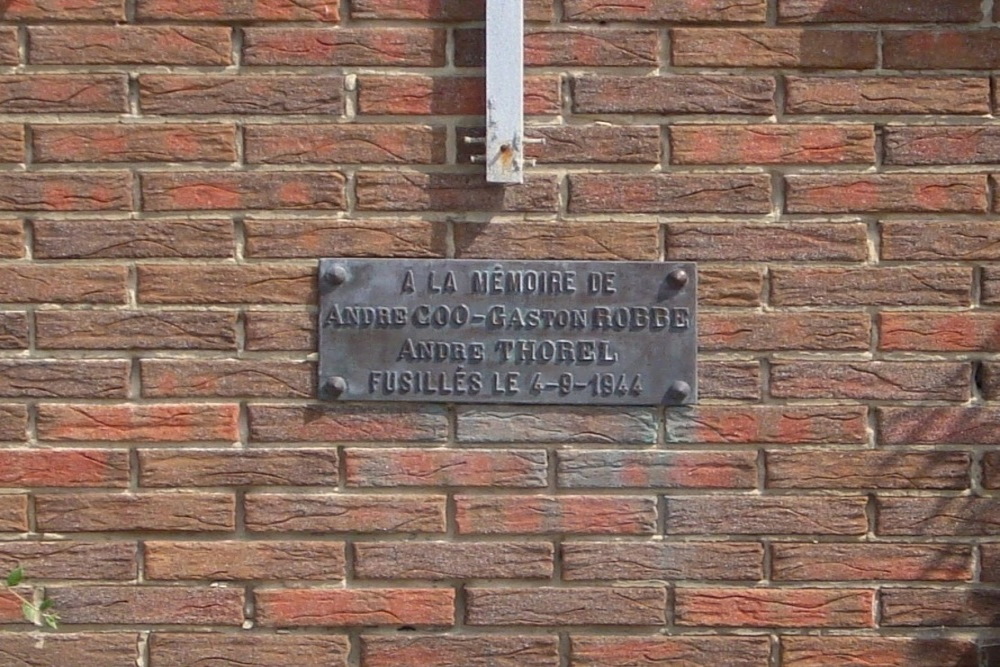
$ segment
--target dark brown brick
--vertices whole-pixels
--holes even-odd
[[[995,164],[1000,161],[1000,128],[976,126],[965,127],[961,126],[944,127],[940,126],[911,126],[905,127],[889,126],[884,129],[885,164],[902,165],[948,165],[971,164]]]
[[[1000,488],[1000,452],[989,451],[984,454],[982,463],[983,469],[983,485],[985,488],[992,489]]]
[[[773,451],[767,453],[767,468],[765,484],[768,488],[793,489],[833,489],[842,490],[895,489],[967,489],[970,484],[970,455],[964,452],[906,452],[888,451],[812,452],[791,452]]]
[[[419,125],[346,125],[284,125],[251,125],[245,129],[246,159],[249,164],[307,164],[311,163],[388,164],[436,164],[445,162],[445,128]]]
[[[756,452],[661,452],[606,450],[588,450],[584,451],[562,450],[557,453],[557,485],[561,488],[702,488],[755,489],[757,477]]]
[[[34,256],[39,259],[95,259],[233,257],[235,246],[232,221],[226,220],[189,220],[91,221],[35,220],[33,224],[34,232]]]
[[[761,304],[764,274],[762,268],[712,268],[707,266],[698,268],[698,303],[705,306],[720,307],[754,307]]]
[[[238,360],[193,360],[145,359],[141,361],[142,393],[144,397],[160,398],[173,397],[220,397],[233,398],[244,397],[267,398],[309,398],[315,395],[315,365],[309,362]]]
[[[264,627],[365,626],[391,625],[450,626],[454,620],[454,605],[455,591],[450,588],[422,589],[409,588],[405,589],[296,589],[256,590],[254,596],[258,622]]]
[[[982,278],[982,289],[981,300],[986,305],[995,305],[1000,304],[1000,273],[991,267],[983,269]]]
[[[545,143],[527,143],[524,148],[525,156],[541,164],[638,163],[654,164],[660,161],[659,127],[642,125],[618,126],[593,125],[561,126],[535,125],[526,128],[528,138],[543,139]],[[459,128],[458,163],[471,161],[472,156],[482,152],[482,145],[465,143],[465,138],[483,138],[484,128]]]
[[[495,258],[625,260],[654,260],[657,256],[658,225],[631,223],[596,223],[492,222],[483,224],[463,223],[454,225],[456,256],[464,258]]]
[[[989,80],[984,77],[914,77],[892,76],[866,77],[807,77],[787,76],[786,81],[787,92],[785,110],[793,114],[882,114],[889,115],[912,114],[986,114],[990,111]]]
[[[567,580],[742,580],[757,581],[763,577],[763,548],[757,543],[729,543],[707,542],[698,543],[630,542],[581,542],[562,545],[563,578]]]
[[[988,208],[985,177],[976,175],[886,174],[877,175],[859,174],[826,174],[821,176],[807,175],[790,175],[786,177],[786,212],[793,213],[897,212],[902,213],[985,212]]]
[[[0,568],[9,571],[20,565],[35,579],[88,580],[130,580],[136,577],[137,546],[135,542],[46,541],[42,542],[6,541],[0,543]]]
[[[916,69],[995,69],[1000,67],[1000,50],[997,46],[1000,30],[982,29],[973,31],[937,30],[886,31],[883,46],[884,66],[891,69],[911,70]]]
[[[778,581],[858,581],[877,580],[900,581],[969,581],[973,575],[972,549],[965,545],[851,544],[822,543],[817,544],[774,543],[772,547],[772,564],[773,578]]]
[[[262,580],[341,580],[345,573],[344,543],[297,541],[293,542],[233,541],[209,542],[171,542],[147,541],[144,545],[145,572],[148,580],[200,580],[221,581]]]
[[[7,113],[126,113],[128,108],[126,94],[126,75],[94,74],[49,74],[33,73],[16,75],[0,76],[0,112]]]
[[[576,667],[652,667],[666,664],[681,667],[696,667],[702,665],[725,665],[729,667],[757,667],[768,663],[770,648],[766,637],[710,636],[687,637],[658,635],[654,637],[615,637],[602,635],[598,636],[572,636],[572,664]]]
[[[940,23],[954,23],[977,22],[981,17],[981,5],[974,0],[952,0],[942,3],[931,0],[920,0],[905,2],[890,0],[874,2],[870,0],[839,0],[835,2],[828,0],[780,0],[778,5],[779,19],[783,22],[817,22],[821,23],[866,22],[907,23],[917,22]]]
[[[981,572],[980,577],[982,582],[996,582],[1000,581],[1000,544],[994,543],[987,543],[980,546],[981,554]]]
[[[137,0],[137,18],[145,20],[196,21],[309,21],[336,22],[340,20],[339,7],[325,0]]]
[[[340,220],[250,220],[244,222],[246,256],[258,258],[320,258],[330,255],[330,247],[336,247],[338,257],[444,257],[445,251],[445,224],[413,219],[366,219],[362,221]]]
[[[8,162],[19,163],[24,160],[25,137],[23,125],[3,124],[0,127],[0,162]]]
[[[25,238],[23,230],[23,226],[20,220],[0,220],[0,259],[20,259],[24,257],[25,253]]]
[[[555,625],[586,625],[601,624],[622,626],[637,625],[660,625],[666,622],[666,590],[661,587],[619,587],[612,588],[466,588],[466,623],[473,626],[494,625],[538,626]]]
[[[710,496],[674,497],[666,498],[666,531],[668,535],[703,535],[708,534],[755,535],[863,535],[867,529],[867,521],[865,513],[866,497],[825,497],[807,496],[802,497],[786,496],[777,497],[731,496]]]
[[[876,412],[880,444],[891,445],[920,445],[955,444],[1000,445],[1000,429],[995,428],[1000,415],[1000,408],[977,407],[879,407]]]
[[[269,115],[292,114],[341,114],[343,105],[343,78],[336,76],[250,75],[238,76],[200,74],[196,75],[144,74],[139,77],[140,108],[144,114],[174,115],[183,114],[251,114]]]
[[[771,272],[771,303],[778,306],[964,306],[971,305],[973,276],[971,267],[945,267],[923,268],[901,267],[869,268],[799,268],[793,269],[777,269]]]
[[[23,404],[4,404],[0,403],[0,441],[20,441],[26,439],[26,432],[28,421],[27,407]]]
[[[0,211],[16,210],[60,212],[69,211],[128,211],[132,206],[132,176],[124,172],[89,172],[0,172]],[[4,89],[0,80],[0,90]]]
[[[332,485],[338,481],[337,449],[282,449],[242,450],[222,449],[153,449],[139,450],[140,485],[146,487],[178,488],[207,486]]]
[[[486,636],[435,635],[361,635],[361,660],[366,667],[408,667],[433,664],[442,667],[549,667],[558,661],[558,642],[556,637],[536,636],[511,636],[490,634]]]
[[[54,267],[42,265],[12,265],[0,267],[0,302],[19,303],[92,303],[125,304],[127,297],[126,290],[127,268],[119,266],[91,267]]]
[[[441,408],[375,407],[364,408],[317,404],[307,406],[254,404],[249,407],[250,439],[257,442],[311,441],[328,442],[367,442],[388,441],[436,442],[445,441],[447,421],[445,412]]]
[[[406,532],[443,533],[445,529],[445,496],[414,496],[323,494],[279,494],[249,493],[246,498],[246,526],[252,532],[313,532],[323,534],[341,532],[382,532],[397,531]]]
[[[865,400],[945,400],[964,401],[970,398],[970,367],[967,363],[931,362],[811,362],[776,362],[771,367],[771,395],[780,398],[829,398]]]
[[[232,441],[238,439],[238,406],[234,404],[161,404],[149,405],[46,404],[38,406],[37,427],[39,441],[161,442]]]
[[[794,225],[717,223],[671,223],[666,226],[667,259],[705,261],[802,261],[806,260],[863,261],[868,253],[865,225],[852,223],[798,223]]]
[[[0,65],[18,65],[20,58],[19,53],[18,36],[18,32],[15,26],[0,28]]]
[[[0,531],[9,532],[26,532],[28,529],[27,502],[28,498],[27,495],[6,493],[0,495]]]
[[[525,184],[501,188],[488,184],[482,175],[434,173],[364,172],[357,175],[357,208],[366,211],[433,211],[472,210],[522,212],[538,211],[555,212],[558,206],[558,184],[555,176],[529,176]]]
[[[28,338],[28,326],[26,313],[15,311],[4,311],[0,313],[0,349],[26,349],[29,343]]]
[[[547,486],[547,454],[540,450],[481,450],[469,451],[407,448],[395,449],[380,448],[376,449],[347,448],[345,452],[345,470],[347,487],[458,486],[462,487],[519,488],[536,488]]]
[[[137,267],[138,301],[143,304],[208,304],[223,303],[306,304],[315,302],[316,275],[314,266],[305,265],[267,264],[238,265],[221,263],[211,264],[186,263],[182,264],[145,264]]]
[[[82,664],[127,665],[137,660],[140,636],[134,633],[118,632],[70,633],[64,632],[41,635],[37,633],[15,633],[7,632],[0,655],[10,665],[59,665]]]
[[[440,67],[445,65],[446,31],[420,27],[394,28],[345,28],[333,30],[325,28],[301,27],[251,28],[244,29],[243,62],[247,65],[322,66],[335,67],[346,66],[369,67],[391,66],[404,67]]]
[[[233,126],[218,124],[194,124],[157,126],[145,125],[106,125],[85,124],[81,125],[31,125],[33,161],[46,163],[87,162],[114,163],[149,162],[231,162],[236,159],[235,130]]]
[[[247,310],[245,315],[246,349],[252,351],[279,351],[288,350],[311,351],[316,349],[316,315],[304,312],[274,311],[263,311]]]
[[[746,444],[755,443],[788,444],[862,444],[867,442],[866,408],[853,406],[715,406],[705,405],[699,407],[667,412],[666,422],[666,441],[672,443]]]
[[[869,349],[871,324],[868,315],[861,313],[835,312],[785,313],[779,312],[764,313],[705,313],[699,315],[699,342],[703,351],[791,350],[865,350]]]
[[[880,535],[928,537],[933,536],[983,536],[1000,534],[1000,523],[997,519],[998,500],[994,498],[967,497],[879,497],[878,501],[876,534]]]
[[[651,534],[655,531],[656,505],[654,498],[634,496],[482,496],[456,496],[456,520],[460,534],[526,534],[559,533],[601,535]]]
[[[355,576],[362,579],[408,579],[431,580],[467,579],[546,579],[552,577],[554,552],[552,544],[545,542],[455,543],[423,542],[390,542],[354,543]]]
[[[976,590],[896,589],[886,588],[881,591],[882,614],[880,623],[884,626],[971,626],[994,627],[1000,607],[1000,591],[981,589]]]
[[[573,79],[573,109],[574,113],[595,114],[619,113],[630,114],[696,114],[700,113],[769,115],[775,112],[775,80],[771,77],[700,75],[672,75],[654,77],[632,76],[579,76]]]
[[[531,411],[480,407],[459,408],[457,419],[457,434],[460,442],[473,443],[499,443],[510,442],[533,443],[558,443],[651,444],[655,442],[657,428],[655,416],[651,411],[643,409],[560,408],[556,409],[539,408]]]
[[[560,28],[536,28],[527,30],[524,40],[524,57],[526,66],[557,67],[656,67],[659,61],[659,40],[656,31],[632,29],[570,29]],[[468,63],[472,66],[483,66],[479,63]]]
[[[698,388],[699,396],[704,399],[730,399],[759,400],[761,396],[761,379],[760,366],[758,362],[721,361],[700,361],[698,365]]]
[[[84,398],[125,398],[128,392],[129,366],[127,361],[12,359],[1,359],[0,364],[0,396],[20,398],[54,398],[61,397]]]
[[[252,209],[256,210],[339,209],[345,207],[344,176],[338,172],[313,171],[309,172],[250,172],[180,173],[176,172],[146,173],[141,176],[144,210],[151,211]]]
[[[0,482],[6,486],[21,487],[126,487],[129,482],[129,457],[127,451],[99,450],[63,450],[1,449],[0,454]]]
[[[672,64],[679,66],[714,67],[779,67],[836,69],[864,69],[876,67],[878,59],[877,34],[873,31],[826,31],[789,28],[680,28],[671,31]]]
[[[974,641],[964,639],[858,636],[782,636],[781,641],[781,663],[787,667],[839,667],[846,663],[863,667],[939,667],[946,664],[956,667],[975,667],[979,664],[977,647]]]
[[[935,220],[922,222],[898,221],[884,221],[879,224],[881,257],[886,260],[915,261],[1000,261],[1000,231],[994,223],[973,221],[949,222]]]
[[[149,653],[152,665],[159,667],[188,667],[192,664],[204,663],[208,665],[219,660],[258,667],[287,667],[289,656],[294,654],[296,667],[348,667],[347,657],[349,650],[348,639],[342,636],[330,635],[287,634],[277,635],[258,633],[218,633],[196,632],[173,633],[158,631],[151,634],[149,640]]]
[[[765,0],[742,0],[736,3],[723,0],[682,0],[666,3],[655,0],[636,0],[627,4],[611,4],[597,0],[565,0],[565,16],[567,20],[580,21],[597,21],[700,22],[762,22],[765,18]]]
[[[675,590],[675,612],[677,625],[688,626],[785,628],[808,627],[872,627],[874,623],[874,591],[847,589],[696,589],[681,587]]]
[[[38,347],[44,349],[206,349],[229,350],[236,348],[235,330],[236,318],[234,313],[216,312],[131,310],[133,311],[40,311],[36,313]]]
[[[622,212],[627,213],[766,213],[770,211],[771,184],[767,176],[756,174],[667,174],[574,174],[570,176],[569,210],[574,213]]]
[[[47,532],[153,531],[196,532],[233,530],[235,525],[234,498],[231,494],[217,493],[160,492],[156,493],[94,493],[74,495],[53,495],[41,494],[36,497],[36,518],[39,530]],[[92,618],[81,622],[100,622]]]
[[[242,589],[197,587],[123,586],[88,586],[71,588],[47,587],[46,593],[53,601],[62,623],[116,624],[215,625],[240,626],[243,621],[244,594]]]
[[[38,65],[96,65],[113,64],[222,66],[232,64],[232,53],[229,28],[216,27],[141,26],[33,26],[28,29],[28,62]]]

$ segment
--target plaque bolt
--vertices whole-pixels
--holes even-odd
[[[668,278],[669,284],[673,287],[679,289],[687,285],[689,278],[687,272],[681,269],[679,269],[669,273]]]
[[[327,393],[332,397],[337,398],[347,391],[347,382],[344,377],[336,376],[327,380],[324,386]]]
[[[691,394],[691,386],[686,381],[675,381],[669,388],[668,393],[670,397],[676,400],[684,400]]]
[[[342,265],[335,265],[327,271],[324,277],[326,282],[331,285],[340,285],[347,281],[348,277],[347,269]]]

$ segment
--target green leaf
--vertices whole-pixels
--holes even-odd
[[[44,614],[43,618],[46,625],[53,629],[58,629],[58,622],[59,618],[58,615],[50,613],[51,614]]]
[[[24,577],[24,572],[22,568],[18,567],[9,573],[6,579],[6,585],[11,588],[20,584]]]
[[[22,613],[25,619],[31,622],[35,622],[35,608],[29,602],[23,602],[22,605]]]
[[[46,599],[41,602],[38,608],[42,611],[48,610],[52,607],[54,603],[51,599]]]

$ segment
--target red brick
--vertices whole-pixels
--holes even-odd
[[[0,531],[9,532],[24,532],[28,531],[27,505],[27,496],[17,494],[5,493],[0,495]]]
[[[807,77],[787,76],[786,81],[786,111],[793,114],[984,114],[990,112],[989,81],[986,77],[915,77],[893,76],[865,77]]]
[[[822,496],[783,496],[779,497],[757,496],[715,496],[671,497],[666,499],[666,534],[671,535],[697,535],[720,534],[759,536],[757,535],[863,535],[867,529],[867,519],[865,513],[866,497]]]
[[[778,306],[962,306],[971,305],[973,276],[971,267],[944,267],[924,268],[902,267],[868,268],[799,268],[794,269],[777,269],[771,272],[771,304]]]
[[[411,667],[415,665],[435,665],[439,667],[549,667],[558,662],[558,639],[553,636],[511,636],[490,634],[486,636],[436,635],[401,634],[395,635],[361,635],[361,661],[367,667]]]
[[[22,610],[23,609],[21,600],[14,596],[14,593],[6,590],[0,592],[0,624],[24,624],[29,622],[24,616]],[[31,595],[31,591],[23,590],[21,592],[22,597]]]
[[[127,109],[125,75],[107,74],[51,74],[34,73],[0,76],[0,112],[7,113],[116,113],[125,113]]]
[[[461,115],[485,115],[485,81],[482,77],[460,76],[391,75],[361,74],[358,78],[358,112],[365,115],[425,115],[434,116]],[[561,90],[559,77],[554,75],[528,75],[524,81],[524,112],[529,115],[557,114],[561,112]]]
[[[688,637],[676,636],[632,637],[601,636],[572,636],[572,666],[577,667],[651,667],[664,664],[679,667],[697,667],[703,665],[725,665],[729,667],[757,667],[768,663],[770,649],[767,637],[709,636]]]
[[[0,396],[19,398],[53,398],[62,397],[85,398],[126,398],[128,390],[129,366],[127,361],[105,360],[53,360],[31,359],[1,359],[0,364]]]
[[[639,408],[628,409],[586,408],[538,408],[534,410],[479,407],[459,408],[457,415],[457,438],[462,443],[592,443],[615,444],[653,444],[656,440],[657,425],[653,411]]]
[[[658,127],[642,125],[622,126],[593,125],[560,126],[536,125],[526,128],[526,136],[532,139],[542,139],[545,143],[529,143],[524,146],[525,156],[542,164],[572,163],[577,164],[600,163],[643,163],[654,164],[660,161],[660,131]],[[484,128],[459,128],[457,162],[462,163],[470,162],[472,156],[482,152],[482,146],[465,142],[466,138],[483,138]]]
[[[525,534],[558,533],[603,535],[651,534],[655,531],[656,506],[654,498],[634,496],[474,496],[458,495],[456,499],[456,520],[460,534]]]
[[[132,177],[126,172],[52,172],[48,173],[0,172],[0,210],[51,211],[55,212],[72,211],[128,211],[132,206]]]
[[[996,498],[966,497],[878,497],[876,534],[886,536],[918,536],[922,538],[933,536],[985,536],[1000,535],[1000,527],[995,518],[1000,505]]]
[[[0,441],[20,441],[25,439],[28,420],[27,407],[23,404],[4,404],[0,403]]]
[[[743,444],[756,443],[785,444],[862,444],[867,442],[866,408],[851,406],[704,406],[681,411],[668,411],[666,423],[666,440],[672,443]]]
[[[951,444],[1000,445],[1000,429],[996,428],[1000,414],[1000,408],[975,407],[879,407],[876,413],[880,444],[890,445]]]
[[[390,542],[354,543],[355,577],[363,579],[409,579],[432,580],[467,579],[546,579],[552,577],[554,553],[552,545],[546,542],[455,543],[421,542]]]
[[[0,483],[14,487],[126,487],[129,481],[129,457],[127,451],[92,450],[54,450],[2,449],[0,453]]]
[[[264,542],[260,541],[174,542],[147,541],[144,545],[145,571],[148,580],[198,580],[221,581],[258,580],[330,580],[343,578],[345,570],[344,544],[336,542]]]
[[[890,31],[885,33],[883,46],[885,67],[892,69],[995,69],[1000,66],[1000,48],[996,47],[1000,31],[993,29],[983,29],[974,31],[936,30]]]
[[[335,484],[338,478],[337,449],[265,449],[243,450],[221,449],[185,449],[155,449],[139,450],[140,485],[146,487],[160,487],[171,488],[211,486],[325,485]]]
[[[473,626],[512,625],[524,626],[571,625],[591,625],[596,624],[621,626],[642,625],[661,625],[666,622],[666,590],[662,587],[618,587],[611,588],[466,588],[466,623]]]
[[[85,21],[116,20],[125,20],[124,0],[6,0],[4,7],[3,19],[7,21],[26,20],[52,20],[53,16],[58,16],[60,20]]]
[[[679,0],[667,3],[656,0],[638,0],[624,4],[612,4],[597,0],[566,0],[564,13],[566,20],[581,21],[592,21],[707,22],[762,22],[765,18],[765,0],[741,0],[735,3],[724,0]]]
[[[356,193],[358,210],[400,212],[473,210],[519,212],[555,212],[558,208],[558,182],[556,176],[540,175],[529,175],[523,185],[514,185],[501,188],[487,183],[481,174],[383,172],[362,172],[357,175]]]
[[[316,349],[316,315],[308,313],[284,311],[280,312],[247,310],[245,315],[246,349],[252,351],[284,351],[288,350],[311,351]]]
[[[974,175],[890,174],[870,175],[825,174],[821,176],[807,175],[791,175],[786,177],[786,211],[790,213],[887,212],[912,213],[962,212],[983,212],[987,210],[985,177]]]
[[[767,453],[765,486],[769,488],[792,489],[828,489],[847,490],[898,489],[967,489],[970,484],[970,455],[964,452],[912,452],[880,451],[820,452],[788,452],[775,451]]]
[[[704,488],[755,489],[757,479],[756,452],[661,452],[606,450],[588,450],[584,451],[562,450],[558,452],[557,485],[561,488]]]
[[[335,22],[340,20],[338,6],[325,0],[137,0],[137,18],[144,20],[201,21],[312,21]]]
[[[345,452],[345,465],[346,483],[348,487],[385,487],[434,486],[538,488],[547,486],[547,453],[539,450],[484,450],[468,451],[408,448],[404,449],[370,449],[348,448]]]
[[[25,137],[23,125],[7,124],[2,124],[0,127],[0,162],[10,162],[19,163],[24,160],[24,151]]]
[[[86,162],[175,162],[198,161],[233,162],[236,158],[234,127],[226,125],[203,125],[199,124],[154,126],[146,125],[32,125],[32,148],[34,161],[45,163]]]
[[[881,626],[974,626],[991,627],[995,625],[997,611],[1000,607],[1000,591],[991,590],[886,589],[881,590],[882,609]]]
[[[182,264],[147,264],[138,266],[138,301],[143,304],[204,304],[225,303],[306,304],[315,302],[315,267],[278,264],[270,265],[198,264],[186,263]]]
[[[781,664],[787,667],[840,667],[846,663],[860,667],[939,667],[945,664],[957,667],[975,667],[979,664],[976,644],[972,641],[961,639],[861,636],[782,636],[781,641]]]
[[[361,408],[319,404],[306,406],[253,404],[249,406],[250,439],[257,442],[314,441],[325,442],[376,442],[381,441],[442,442],[446,437],[447,421],[444,411],[438,408],[419,408],[378,406]]]
[[[34,579],[85,580],[131,580],[136,577],[137,545],[133,542],[89,542],[60,540],[43,542],[11,541],[0,542],[0,567],[7,572],[21,565]],[[3,650],[8,650],[6,641]]]
[[[38,407],[38,438],[43,441],[172,442],[226,440],[232,441],[238,438],[238,407],[234,404],[118,405],[68,404],[45,404]]]
[[[345,207],[344,176],[338,172],[313,171],[309,172],[230,172],[205,173],[201,172],[183,173],[176,172],[146,173],[141,176],[144,209],[149,211],[210,210],[243,209],[265,210],[284,209],[293,210],[340,209]]]
[[[662,173],[658,174],[574,174],[570,176],[569,211],[575,213],[623,212],[628,213],[766,213],[771,211],[771,184],[768,176],[757,174],[690,174]]]
[[[723,361],[700,361],[698,365],[698,386],[699,396],[704,399],[739,399],[755,401],[761,399],[761,379],[760,366],[758,362]]]
[[[80,623],[182,625],[241,625],[243,621],[243,589],[198,587],[120,586],[89,586],[72,588],[50,587],[46,589],[47,596],[52,599],[62,622],[70,624]]]
[[[691,74],[649,77],[631,76],[579,76],[573,79],[573,112],[578,113],[638,113],[661,114],[706,113],[721,114],[750,114],[769,115],[775,112],[775,80],[771,77],[700,75]]]
[[[340,114],[343,106],[343,82],[340,76],[250,75],[238,76],[200,74],[196,75],[144,74],[139,77],[140,108],[144,114],[176,115],[181,114],[260,114],[264,115],[287,114]]]
[[[136,633],[116,632],[70,633],[64,631],[59,633],[5,633],[3,650],[5,657],[11,660],[13,665],[69,665],[74,664],[97,665],[127,665],[137,660],[139,637]]]
[[[952,313],[934,312],[906,312],[892,313],[880,313],[880,349],[890,351],[994,351],[1000,343],[1000,315],[988,312],[956,312]]]
[[[279,28],[248,28],[244,30],[243,61],[246,65],[325,66],[361,66],[440,67],[445,64],[446,33],[442,30],[415,27],[401,28],[346,28],[342,29],[283,27]]]
[[[973,575],[972,548],[964,545],[855,544],[838,544],[834,543],[812,544],[774,543],[772,547],[772,562],[773,578],[777,581],[858,581],[877,580],[900,581],[970,581]]]
[[[843,312],[812,312],[808,313],[755,313],[739,314],[707,313],[699,315],[699,342],[703,351],[790,350],[868,350],[870,337],[870,322],[867,314]]]
[[[390,164],[435,164],[445,162],[445,128],[419,125],[358,125],[354,124],[334,125],[270,125],[251,125],[245,129],[247,162],[253,164],[361,163]]]
[[[1000,261],[1000,230],[995,223],[974,221],[944,222],[935,220],[923,222],[897,221],[884,221],[880,223],[881,257],[886,260],[917,261]],[[888,314],[894,317],[899,314]]]
[[[693,543],[635,542],[582,542],[562,544],[563,576],[564,580],[669,580],[684,579],[707,580],[744,580],[757,581],[763,577],[763,548],[757,543],[725,543],[711,542]]]
[[[20,220],[0,220],[0,259],[20,259],[24,257],[25,253],[25,238],[22,224]]]
[[[987,543],[980,546],[981,554],[981,573],[980,577],[983,582],[995,582],[1000,581],[1000,545],[993,543]]]
[[[675,612],[678,625],[687,626],[787,628],[804,627],[870,627],[874,625],[874,592],[869,590],[840,589],[836,590],[820,589],[701,589],[679,588],[675,591]]]
[[[950,0],[946,4],[932,0],[899,1],[893,0],[877,1],[863,0],[780,0],[778,6],[779,20],[786,22],[885,22],[889,23],[934,22],[946,23],[978,22],[981,17],[981,4],[973,0]]]
[[[443,533],[445,529],[445,496],[413,496],[322,494],[279,494],[249,493],[246,498],[246,525],[250,531],[273,533],[289,532],[336,533],[370,533],[400,531],[404,532]]]
[[[878,59],[877,34],[873,31],[825,31],[784,28],[768,28],[752,29],[682,28],[671,30],[671,43],[673,64],[679,66],[725,67],[767,67],[868,69],[876,67]]]
[[[659,41],[657,33],[651,30],[591,29],[581,30],[560,28],[528,29],[524,41],[524,57],[526,66],[571,67],[628,67],[657,66],[659,59]],[[473,66],[482,66],[481,62]]]
[[[181,311],[134,311],[40,311],[36,313],[37,345],[43,349],[208,349],[232,350],[236,348],[235,333],[236,318],[234,313]]]
[[[120,64],[220,66],[231,64],[230,29],[213,27],[146,26],[119,26],[33,26],[28,29],[28,60],[31,64],[50,65]]]
[[[234,252],[233,223],[227,220],[195,220],[89,221],[35,220],[33,224],[34,256],[39,259],[86,259],[210,257],[232,257]]]
[[[17,65],[20,59],[17,28],[13,26],[7,27],[0,27],[0,65]]]
[[[772,396],[780,398],[830,398],[860,400],[943,400],[964,401],[970,398],[970,367],[967,363],[901,362],[810,362],[777,362],[772,365],[770,389]]]
[[[256,590],[254,594],[258,622],[265,627],[304,627],[317,626],[344,627],[390,625],[451,626],[454,620],[454,589],[412,589],[364,589],[360,590],[310,589]]]
[[[315,395],[315,367],[313,363],[293,361],[219,360],[193,360],[145,359],[141,361],[142,396],[154,398],[177,397],[214,397],[237,398],[249,396],[257,398],[309,398]]]
[[[26,313],[15,311],[0,311],[0,349],[19,349],[28,347],[28,327]]]
[[[36,519],[39,530],[44,532],[159,531],[185,532],[230,531],[235,528],[234,496],[222,493],[159,492],[155,493],[93,493],[74,495],[36,495]],[[100,622],[91,619],[82,622]]]
[[[339,257],[443,257],[446,251],[445,224],[415,219],[366,219],[362,221],[342,220],[248,220],[244,221],[245,255],[256,258],[320,258],[330,255],[330,248],[335,246]]]
[[[653,224],[600,222],[596,223],[546,222],[513,222],[465,223],[453,225],[456,257],[497,259],[506,258],[547,259],[637,260],[655,260],[658,254],[656,250],[659,226]]]
[[[790,225],[778,224],[738,224],[730,223],[671,223],[666,226],[666,238],[667,258],[677,260],[714,261],[796,261],[817,260],[840,261],[863,261],[868,255],[866,229],[863,224],[845,223],[798,223]]]
[[[698,281],[698,303],[705,306],[722,307],[737,307],[746,306],[753,307],[760,305],[763,287],[764,273],[761,268],[706,268],[699,268]]]
[[[299,667],[347,667],[349,647],[347,638],[333,635],[286,634],[276,635],[257,633],[218,633],[196,632],[173,633],[158,631],[149,636],[149,653],[151,664],[157,667],[188,667],[192,664],[204,663],[209,666],[213,661],[224,660],[236,664],[253,665],[257,667],[287,667],[290,655],[294,655],[295,665]]]
[[[832,125],[675,125],[670,128],[671,162],[675,164],[722,164],[729,165],[762,164],[768,165],[801,164],[820,165],[858,163],[870,164],[875,162],[875,135],[873,126],[859,125],[838,126]]]
[[[0,302],[19,303],[95,303],[124,304],[127,299],[126,287],[127,269],[122,266],[84,267],[54,267],[42,265],[12,265],[0,267]]]
[[[468,21],[483,21],[485,17],[485,0],[351,0],[351,17],[357,19],[410,19],[453,22]],[[554,19],[553,0],[528,0],[524,3],[525,19],[533,21],[550,21]]]

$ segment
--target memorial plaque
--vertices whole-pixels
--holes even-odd
[[[342,401],[411,401],[432,402],[632,405],[688,404],[696,400],[696,267],[693,263],[376,259],[323,259],[320,264],[319,379],[320,398]]]

